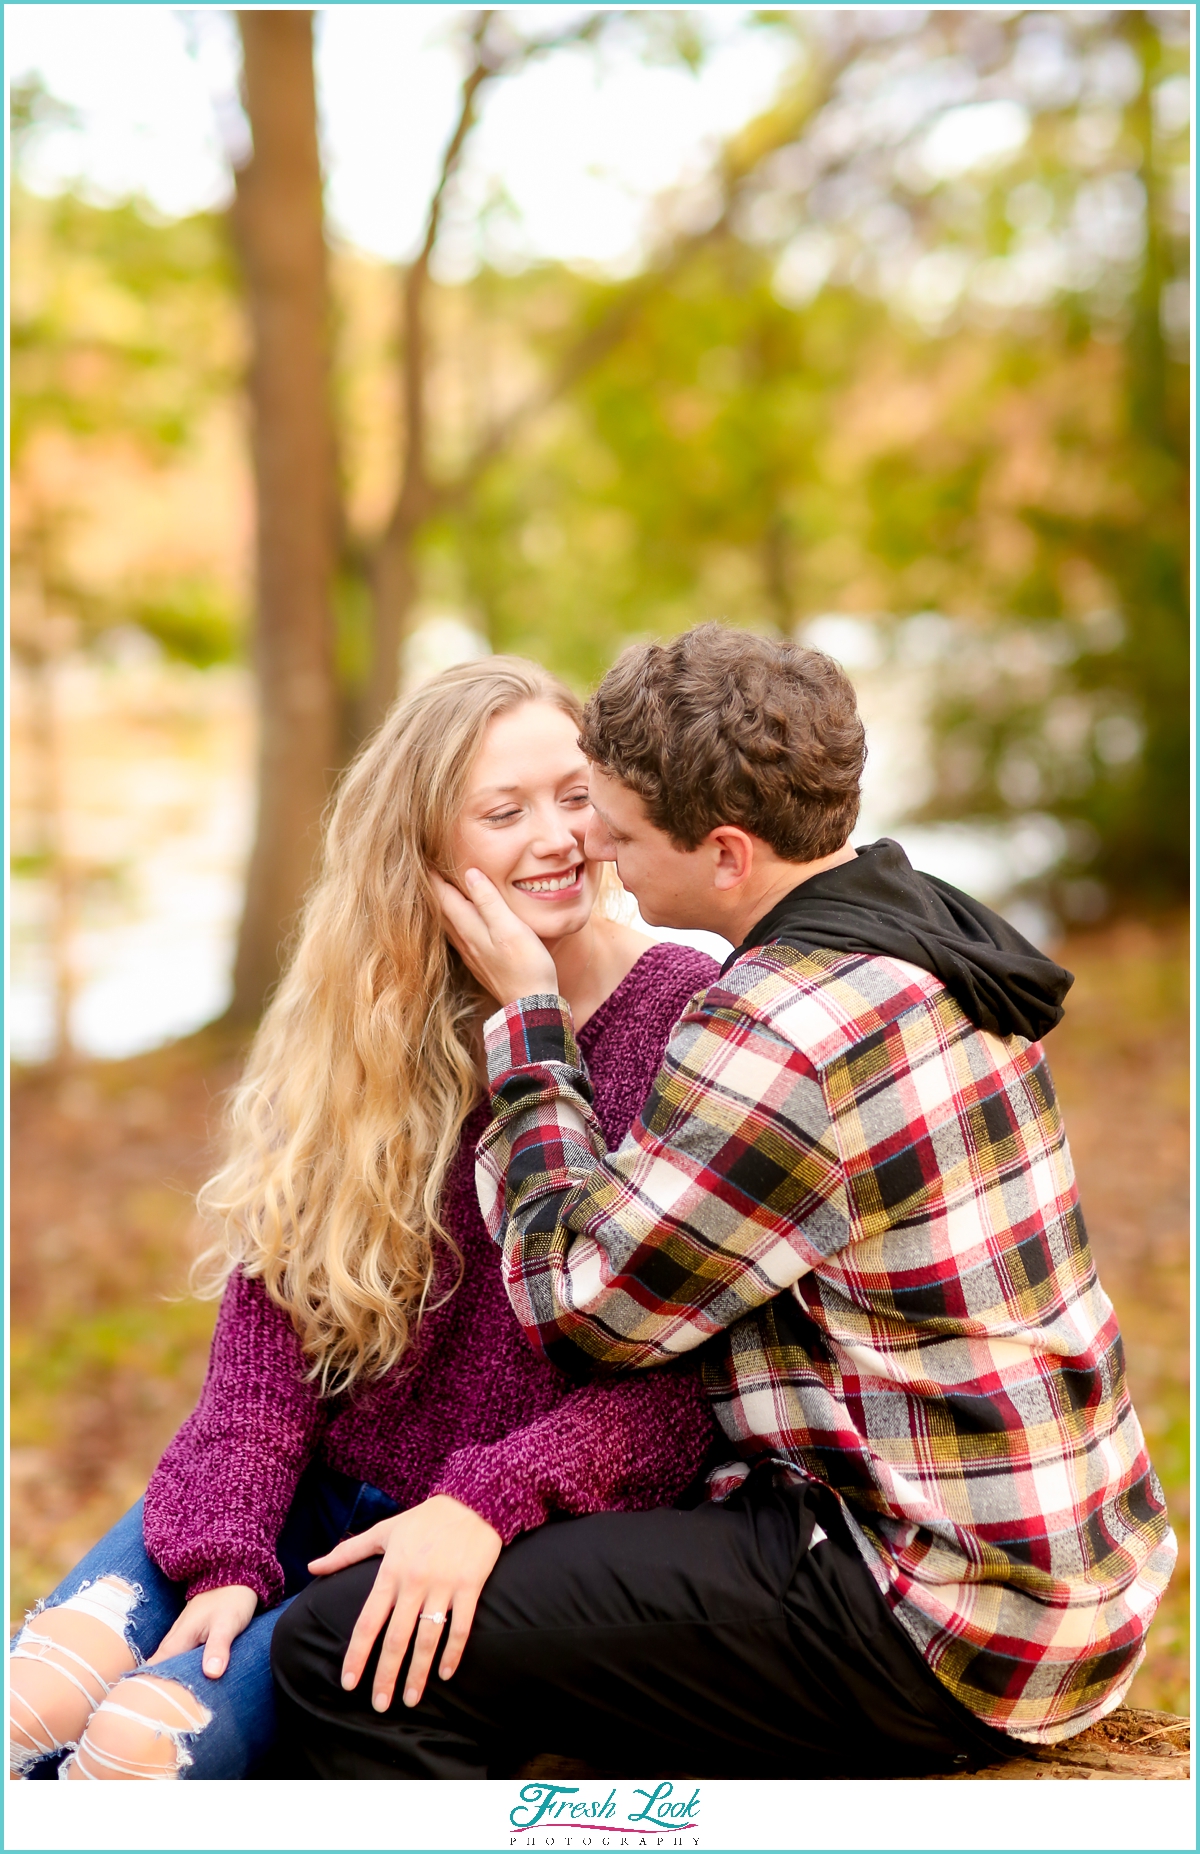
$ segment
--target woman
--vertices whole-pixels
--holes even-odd
[[[324,863],[290,968],[263,1020],[232,1108],[226,1164],[200,1195],[220,1234],[208,1257],[210,1292],[224,1291],[202,1400],[163,1456],[145,1496],[32,1616],[14,1644],[10,1767],[14,1775],[82,1780],[239,1778],[261,1765],[274,1731],[268,1642],[281,1605],[309,1580],[375,1554],[384,1560],[346,1656],[346,1685],[355,1684],[385,1624],[372,1698],[384,1708],[412,1641],[402,1700],[415,1705],[440,1643],[439,1676],[450,1679],[462,1654],[478,1596],[504,1544],[554,1514],[643,1508],[672,1502],[698,1471],[712,1432],[707,1403],[690,1369],[575,1386],[528,1348],[510,1311],[475,1199],[472,1150],[488,1119],[481,1079],[481,1026],[492,1007],[444,939],[428,873],[481,866],[550,949],[582,1039],[609,1143],[619,1143],[647,1093],[674,1019],[715,968],[701,953],[652,943],[595,909],[600,873],[582,853],[589,808],[575,698],[531,663],[496,658],[457,669],[398,706],[348,772],[329,825]]]

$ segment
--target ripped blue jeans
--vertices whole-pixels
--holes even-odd
[[[196,1729],[172,1731],[178,1747],[177,1777],[188,1780],[234,1780],[255,1775],[275,1743],[275,1709],[270,1660],[270,1638],[281,1611],[311,1579],[307,1561],[328,1551],[342,1539],[365,1530],[400,1510],[394,1501],[374,1487],[316,1465],[303,1475],[276,1548],[285,1577],[284,1598],[271,1609],[259,1612],[232,1645],[228,1667],[218,1680],[203,1674],[201,1646],[156,1664],[150,1671],[161,1679],[181,1683],[211,1717]],[[117,1578],[133,1592],[124,1621],[125,1636],[135,1658],[135,1675],[154,1652],[187,1603],[185,1587],[169,1580],[145,1550],[140,1499],[32,1614],[11,1645],[15,1648],[36,1628],[38,1615],[71,1599],[106,1578]],[[68,1753],[65,1747],[39,1759],[25,1773],[32,1780],[56,1779]],[[118,1697],[121,1680],[111,1691]]]

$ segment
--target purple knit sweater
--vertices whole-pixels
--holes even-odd
[[[143,1510],[146,1547],[169,1578],[186,1583],[189,1596],[230,1583],[248,1585],[268,1604],[281,1595],[283,1578],[274,1547],[303,1471],[313,1460],[377,1487],[406,1509],[435,1493],[451,1495],[487,1519],[507,1543],[554,1512],[576,1514],[669,1505],[696,1474],[714,1431],[708,1401],[690,1364],[577,1385],[529,1348],[504,1296],[499,1253],[484,1229],[474,1190],[474,1147],[489,1121],[486,1098],[472,1112],[445,1184],[442,1215],[463,1251],[463,1280],[447,1302],[425,1316],[412,1349],[395,1369],[356,1393],[324,1401],[304,1378],[303,1354],[288,1315],[271,1302],[259,1281],[233,1276],[221,1304],[202,1398],[163,1456],[150,1481]],[[692,993],[709,984],[717,968],[706,955],[664,943],[649,949],[579,1033],[609,1149],[620,1144],[649,1091],[672,1027]]]

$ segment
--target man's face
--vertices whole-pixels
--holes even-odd
[[[705,842],[691,852],[677,847],[666,833],[649,822],[642,799],[617,779],[593,764],[589,766],[588,785],[593,811],[588,823],[585,847],[587,858],[615,862],[624,887],[635,897],[643,920],[649,925],[723,931],[713,920],[713,854]]]

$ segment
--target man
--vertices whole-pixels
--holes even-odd
[[[1117,1322],[1092,1265],[1061,1120],[1038,1038],[1059,1021],[1070,977],[980,904],[912,870],[895,843],[850,848],[865,746],[851,687],[823,655],[705,625],[675,642],[627,652],[588,705],[581,742],[592,766],[590,852],[613,859],[648,923],[716,931],[736,945],[719,978],[683,1015],[640,1121],[617,1154],[605,1154],[583,1065],[547,953],[480,875],[440,890],[452,937],[502,1010],[485,1026],[494,1120],[479,1149],[479,1188],[515,1310],[531,1341],[568,1372],[654,1368],[697,1348],[728,1450],[693,1511],[605,1516],[551,1526],[500,1556],[458,1673],[407,1711],[337,1687],[341,1648],[366,1586],[310,1590],[280,1628],[279,1682],[312,1771],[331,1776],[485,1775],[506,1749],[572,1751],[609,1770],[791,1776],[903,1774],[1072,1736],[1117,1704],[1136,1670],[1176,1549],[1126,1388]]]

